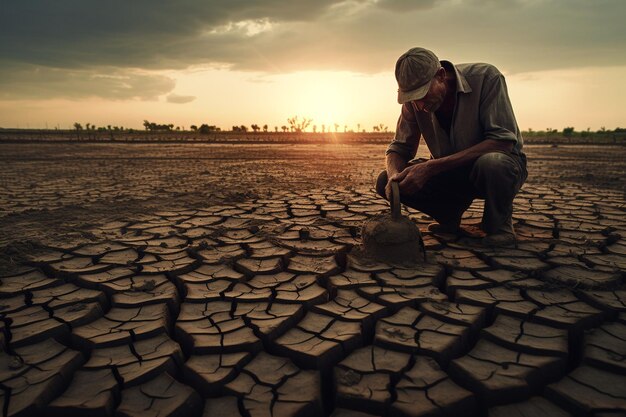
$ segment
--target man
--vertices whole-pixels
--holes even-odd
[[[522,150],[523,141],[509,99],[504,77],[493,65],[479,63],[454,65],[447,61],[440,61],[433,52],[422,48],[412,48],[400,57],[396,64],[395,75],[399,86],[398,101],[402,106],[394,139],[386,151],[386,170],[378,177],[377,192],[389,200],[391,181],[398,181],[402,202],[433,217],[438,223],[431,224],[428,229],[436,233],[459,233],[462,216],[475,198],[485,199],[481,228],[486,234],[483,243],[489,246],[505,246],[515,244],[516,240],[511,220],[513,199],[527,177],[526,158]],[[410,161],[416,154],[421,136],[431,152],[431,160]]]

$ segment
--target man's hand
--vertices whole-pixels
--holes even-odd
[[[431,168],[430,161],[421,163],[407,167],[401,172],[392,176],[387,184],[386,191],[388,198],[391,194],[390,190],[391,186],[391,181],[398,181],[400,190],[404,194],[412,194],[420,191],[433,175],[433,172]]]
[[[387,184],[385,188],[385,194],[387,201],[391,202],[392,200],[392,195],[391,180],[388,180]]]
[[[395,180],[399,182],[399,188],[403,194],[410,194],[421,190],[431,177],[474,162],[478,158],[486,153],[495,152],[512,152],[515,143],[512,141],[508,141],[487,139],[468,148],[451,155],[408,166],[404,168],[406,163],[399,155],[392,152],[387,155],[387,173],[396,172],[396,174],[390,176],[385,191],[387,199],[390,200],[391,196],[391,181]]]

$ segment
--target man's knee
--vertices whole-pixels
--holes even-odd
[[[511,156],[505,153],[501,152],[491,152],[484,154],[477,159],[475,163],[475,167],[477,166],[481,169],[488,170],[494,172],[505,170],[510,164]]]
[[[386,170],[383,170],[379,175],[377,179],[376,186],[376,191],[381,197],[386,198],[385,191],[386,186],[388,182],[388,178]]]
[[[490,182],[510,182],[512,185],[520,182],[521,174],[519,164],[512,155],[501,152],[490,152],[479,157],[475,162],[471,173],[471,177],[473,182],[486,180]]]

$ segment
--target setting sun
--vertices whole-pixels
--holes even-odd
[[[336,124],[340,125],[342,131],[345,123],[359,120],[361,110],[355,105],[355,101],[361,101],[361,98],[354,96],[359,91],[352,74],[336,72],[309,72],[292,75],[288,82],[301,86],[295,98],[294,109],[305,116],[313,119],[313,123],[320,128],[324,124],[327,130]]]

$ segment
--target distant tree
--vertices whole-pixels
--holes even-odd
[[[199,129],[199,132],[203,134],[205,134],[213,132],[220,131],[221,129],[214,125],[212,125],[202,124]]]
[[[303,118],[301,119],[297,116],[295,116],[291,118],[288,118],[288,122],[292,131],[294,131],[298,133],[305,131],[306,128],[311,124],[312,120],[312,119]]]
[[[287,126],[283,125],[284,126],[281,126],[282,131],[285,133],[286,133],[289,128]]]
[[[573,135],[574,131],[574,127],[565,127],[563,130],[563,135],[567,137],[571,137]]]
[[[335,132],[339,131],[338,130],[339,126],[340,125],[336,123],[334,124]]]
[[[90,138],[91,140],[91,131],[93,130],[93,126],[89,123],[86,123],[85,125],[85,129],[87,136],[88,141]]]
[[[344,133],[347,132],[348,128],[348,126],[346,125],[344,125]]]
[[[269,125],[265,124],[263,126],[263,132],[267,133],[268,131],[268,126]]]
[[[326,125],[324,124],[322,124],[322,133],[325,133],[326,129]]]
[[[590,135],[591,134],[590,129],[590,127],[589,127],[585,130],[580,132],[581,137],[586,137]]]
[[[317,131],[317,125],[313,125],[312,128],[313,133],[316,133]]]
[[[381,131],[387,132],[387,128],[383,123],[379,123],[379,124],[373,127],[373,131],[378,132],[383,132]]]
[[[192,125],[191,124],[190,129],[195,132],[196,131],[198,130],[198,126],[196,125]]]
[[[170,131],[174,128],[174,124],[159,124],[152,122],[147,121],[149,120],[144,120],[143,125],[146,130],[153,131]]]
[[[239,131],[245,133],[249,130],[248,129],[247,126],[243,125],[242,124],[239,128]]]
[[[77,122],[75,122],[74,125],[73,125],[76,130],[77,138],[77,140],[80,140],[80,132],[83,128],[81,124]]]
[[[260,128],[257,124],[253,124],[252,126],[251,124],[251,128],[256,134],[260,129]]]
[[[274,128],[275,132],[278,132],[278,126],[274,126]]]

